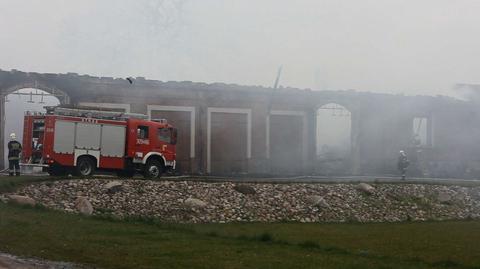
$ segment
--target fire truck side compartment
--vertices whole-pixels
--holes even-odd
[[[110,157],[123,157],[125,154],[126,128],[125,126],[103,125],[102,129],[101,148],[101,156]]]
[[[75,123],[67,121],[57,120],[55,123],[55,129],[54,138],[55,136],[54,145],[54,152],[62,154],[74,154],[75,130]]]
[[[80,122],[76,124],[75,147],[75,149],[96,150],[100,150],[101,125],[97,124],[81,123]]]
[[[123,158],[125,154],[126,126],[104,125],[65,121],[57,120],[55,123],[55,132],[54,153],[69,154],[75,153],[75,158],[81,155],[91,155],[97,158],[97,164],[100,162],[98,154],[100,150],[100,156],[103,157]]]

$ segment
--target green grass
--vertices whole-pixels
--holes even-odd
[[[376,223],[364,224],[357,223],[339,224],[309,224],[287,223],[263,224],[236,224],[222,225],[218,224],[200,225],[193,225],[189,227],[199,233],[208,233],[212,230],[216,232],[217,237],[245,237],[263,231],[268,230],[272,237],[279,242],[288,242],[292,244],[298,244],[305,247],[325,249],[333,248],[351,253],[361,253],[381,257],[396,257],[406,260],[420,260],[430,264],[459,264],[468,267],[480,267],[480,221],[446,221],[444,222]]]
[[[41,208],[23,207],[0,203],[0,250],[8,253],[88,264],[108,268],[471,268],[480,267],[479,241],[480,237],[480,222],[471,221],[463,222],[402,223],[392,224],[305,224],[293,223],[261,224],[171,224],[159,223],[152,219],[119,221],[115,221],[104,218],[85,217],[57,212]]]

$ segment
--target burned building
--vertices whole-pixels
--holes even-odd
[[[152,118],[165,118],[178,128],[177,160],[179,173],[208,174],[341,175],[395,174],[398,150],[406,150],[413,163],[410,171],[412,175],[443,177],[475,177],[479,175],[480,138],[480,112],[475,102],[440,96],[409,96],[348,91],[321,91],[281,88],[276,89],[254,86],[244,86],[218,83],[168,82],[149,80],[140,77],[131,80],[73,74],[47,74],[0,70],[0,91],[3,97],[21,88],[36,88],[57,96],[61,103],[118,108],[131,112],[148,114]],[[323,121],[320,116],[329,113],[343,121],[340,135],[330,131],[336,128],[335,118]],[[0,110],[2,120],[0,138],[4,140],[5,108],[2,100]],[[327,144],[339,137],[343,138],[331,146]],[[0,158],[4,156],[2,142]]]

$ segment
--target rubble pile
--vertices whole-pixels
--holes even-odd
[[[13,195],[28,197],[49,208],[91,215],[113,215],[119,218],[133,216],[153,217],[168,222],[196,223],[203,222],[271,222],[288,221],[311,222],[388,222],[480,218],[480,187],[468,187],[410,184],[314,184],[292,183],[288,184],[246,183],[208,183],[193,181],[160,181],[132,180],[112,181],[96,179],[64,180],[30,185],[12,194],[5,194],[0,200],[7,200]]]

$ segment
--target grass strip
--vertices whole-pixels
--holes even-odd
[[[361,255],[333,247],[321,247],[313,243],[298,243],[277,239],[272,233],[262,232],[241,238],[224,236],[213,232],[207,234],[191,229],[191,225],[157,223],[154,219],[131,219],[124,221],[86,217],[58,212],[42,208],[29,208],[0,203],[0,250],[17,255],[25,255],[59,261],[66,261],[108,268],[438,268],[443,265],[431,265],[417,260],[407,261],[388,258],[380,259],[372,255]]]

